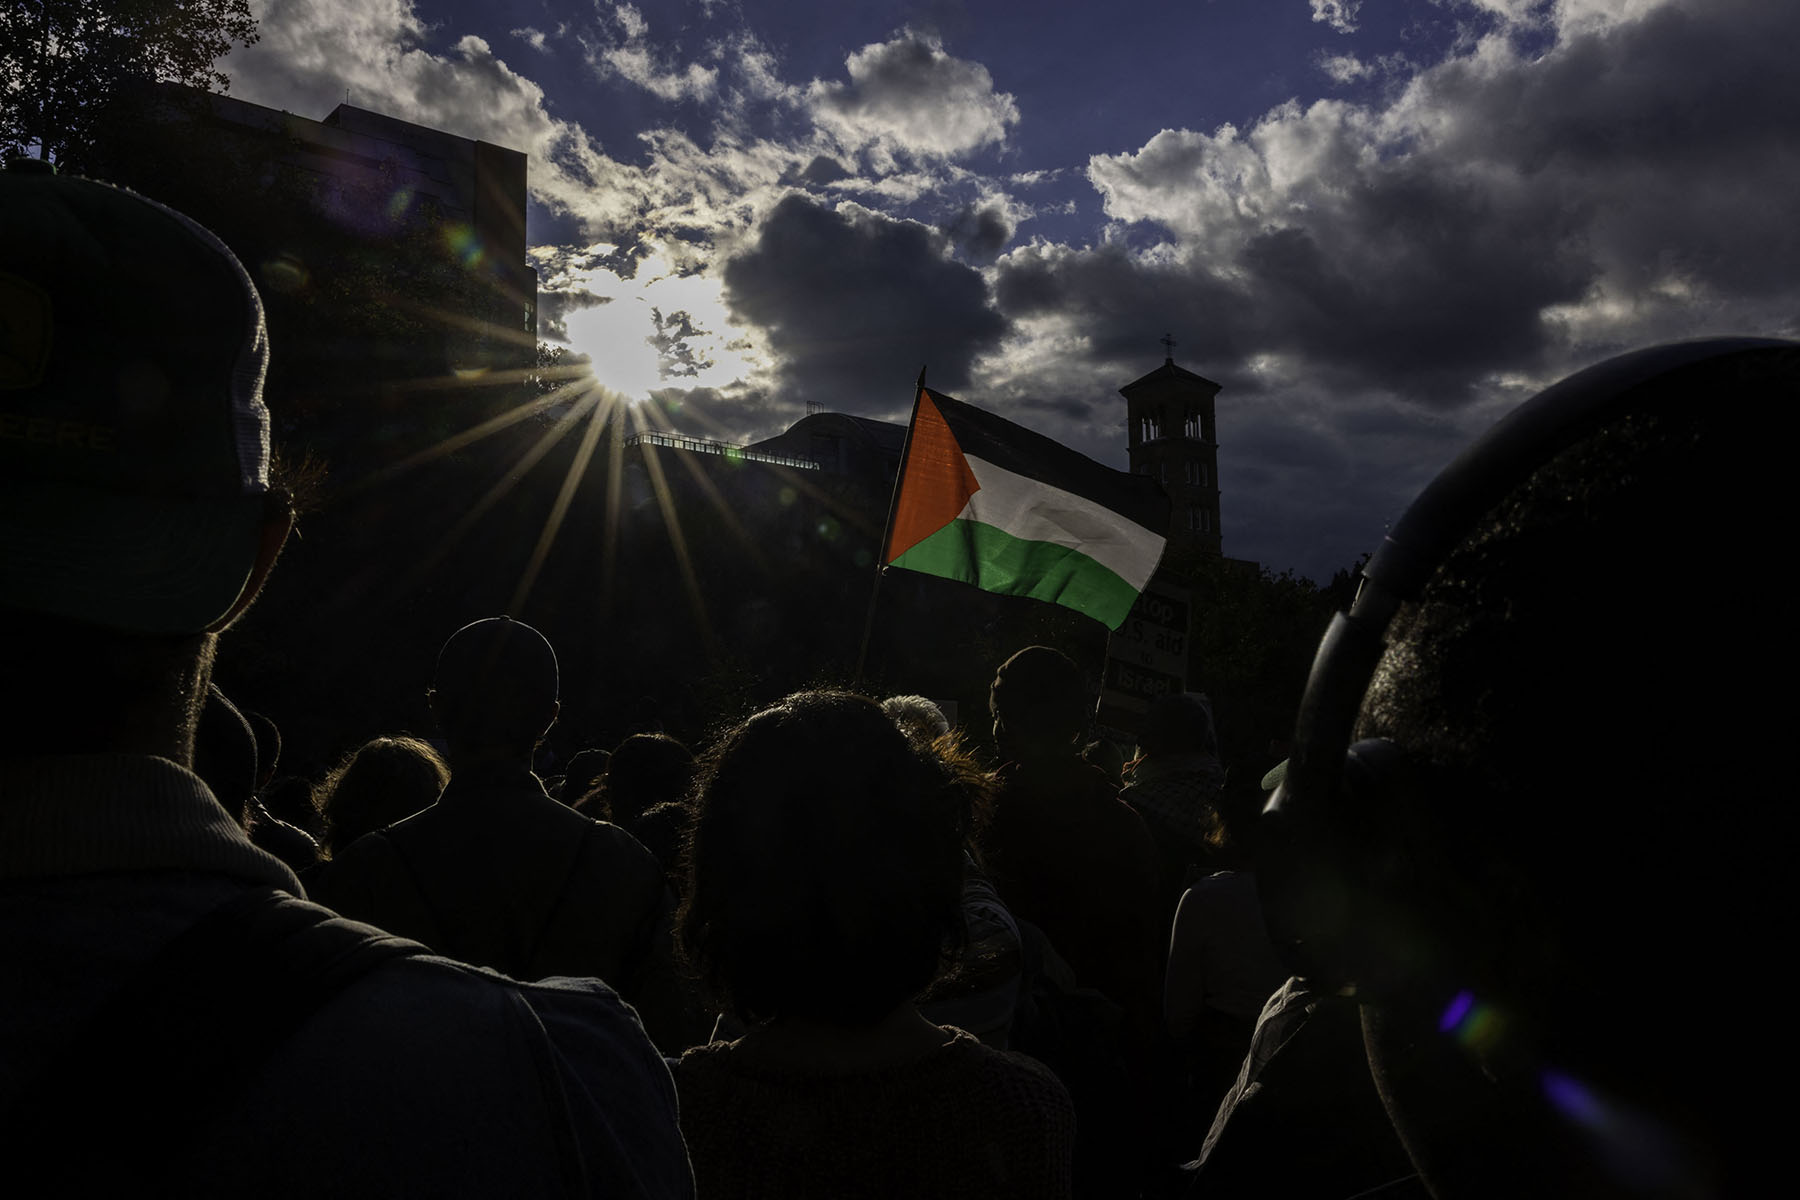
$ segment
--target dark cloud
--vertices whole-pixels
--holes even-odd
[[[990,206],[979,210],[967,206],[954,218],[943,226],[942,230],[961,254],[969,261],[980,264],[991,262],[1010,240],[1013,231],[1005,216],[998,208]]]
[[[1635,22],[1567,30],[1552,51],[1533,61],[1490,46],[1425,70],[1383,110],[1333,104],[1275,109],[1245,134],[1163,133],[1137,154],[1097,159],[1090,173],[1118,216],[1158,222],[1176,235],[1175,255],[1136,260],[1122,279],[1119,253],[1107,247],[1050,262],[1038,256],[1005,265],[997,295],[1009,316],[1051,294],[1081,317],[1102,347],[1142,319],[1144,294],[1168,294],[1175,275],[1202,301],[1215,370],[1258,355],[1288,358],[1337,389],[1382,391],[1438,408],[1479,400],[1492,378],[1517,373],[1545,379],[1619,347],[1620,342],[1732,327],[1791,324],[1792,304],[1745,304],[1800,293],[1800,235],[1786,201],[1800,189],[1799,74],[1786,68],[1786,48],[1800,38],[1800,8],[1730,0],[1725,4],[1671,4]],[[1178,301],[1169,320],[1197,314]],[[1043,276],[1069,276],[1059,289]]]
[[[1304,355],[1337,380],[1382,384],[1429,404],[1462,403],[1472,378],[1497,369],[1538,369],[1546,333],[1539,314],[1548,306],[1580,301],[1596,271],[1578,244],[1580,214],[1546,198],[1500,194],[1465,180],[1398,168],[1368,179],[1347,194],[1332,226],[1284,225],[1250,236],[1227,267],[1250,302],[1219,315],[1235,344]]]
[[[1584,18],[1584,5],[1555,9],[1554,41],[1469,43],[1371,104],[1281,105],[1244,130],[1165,131],[1134,153],[1094,158],[1088,173],[1118,226],[1086,249],[1038,243],[1006,252],[994,271],[995,304],[1006,318],[1082,339],[1090,359],[1127,379],[1142,371],[1165,327],[1180,341],[1177,361],[1218,381],[1226,550],[1322,577],[1370,547],[1426,480],[1508,405],[1600,358],[1658,340],[1731,332],[1793,336],[1800,328],[1800,227],[1790,212],[1800,188],[1800,75],[1785,62],[1800,37],[1800,7],[1739,0],[1674,0],[1636,20]]]
[[[724,296],[738,320],[762,328],[770,348],[779,356],[779,372],[793,402],[812,399],[844,411],[869,413],[896,408],[922,363],[936,386],[952,389],[965,385],[974,356],[998,343],[1008,324],[989,304],[986,287],[978,271],[946,258],[940,236],[927,227],[852,208],[837,212],[793,194],[774,207],[751,247],[725,264]]]
[[[1800,186],[1800,140],[1795,137],[1795,114],[1800,112],[1800,75],[1791,68],[1792,48],[1800,39],[1800,6],[1748,0],[1695,0],[1656,9],[1637,22],[1573,36],[1530,69],[1491,74],[1459,62],[1431,73],[1420,102],[1459,114],[1439,152],[1444,158],[1464,158],[1517,172],[1534,193],[1552,202],[1588,206],[1581,233],[1605,269],[1638,286],[1674,271],[1741,296],[1791,293],[1800,261],[1800,230],[1790,218],[1788,200]]]
[[[1215,370],[1240,358],[1241,352],[1223,316],[1246,302],[1243,291],[1209,273],[1175,263],[1142,260],[1116,244],[1081,251],[1037,244],[1012,252],[1000,264],[994,291],[998,309],[1009,318],[1060,317],[1082,332],[1093,360],[1112,368],[1123,383],[1145,371],[1165,331],[1176,330],[1183,362],[1207,364],[1200,372],[1224,383]]]
[[[850,177],[850,173],[837,159],[822,155],[816,155],[798,176],[798,180],[816,187],[823,187]]]
[[[557,292],[540,290],[537,297],[538,309],[538,334],[540,338],[565,343],[569,337],[566,325],[567,318],[570,313],[611,303],[613,298],[584,290],[577,290]]]
[[[660,373],[663,377],[692,378],[713,365],[712,360],[692,344],[693,339],[706,336],[709,331],[696,326],[690,313],[679,310],[665,315],[660,308],[652,307],[652,317],[656,332],[646,340],[658,352]]]
[[[738,444],[772,436],[785,430],[796,419],[793,407],[765,390],[739,385],[728,387],[662,388],[651,391],[649,403],[655,411],[648,417],[652,428],[673,428],[692,436]]]

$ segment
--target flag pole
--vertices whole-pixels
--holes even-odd
[[[925,387],[926,367],[922,365],[915,388],[901,454],[890,498],[890,504],[876,556],[874,578],[854,674],[855,681],[863,681],[867,655],[875,619],[881,579],[886,566],[886,557],[892,533],[898,498],[905,473],[912,435],[916,421],[919,403]]]

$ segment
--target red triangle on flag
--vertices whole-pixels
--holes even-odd
[[[928,391],[922,390],[910,433],[888,546],[883,562],[890,562],[955,519],[980,487],[954,435]]]

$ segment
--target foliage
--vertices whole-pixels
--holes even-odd
[[[1254,779],[1283,756],[1317,645],[1334,612],[1347,606],[1354,593],[1354,578],[1361,565],[1337,572],[1325,588],[1288,570],[1280,573],[1220,558],[1199,563],[1190,578],[1194,594],[1193,653],[1190,662],[1190,688],[1207,692],[1213,701],[1223,757],[1237,779]]]
[[[35,146],[45,160],[76,165],[92,134],[94,117],[134,82],[174,82],[225,91],[230,80],[215,64],[234,44],[249,45],[259,38],[248,0],[9,0],[0,7],[0,152],[19,153]]]

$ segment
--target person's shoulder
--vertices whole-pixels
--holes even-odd
[[[354,1171],[350,1154],[355,1142],[393,1141],[393,1153],[361,1168],[418,1188],[420,1194],[475,1194],[512,1187],[536,1194],[588,1194],[580,1179],[624,1195],[685,1195],[691,1188],[670,1075],[629,1006],[598,979],[553,979],[526,983],[436,955],[394,958],[369,972],[317,1013],[269,1073],[269,1103],[282,1112],[295,1104],[328,1104],[329,1162]]]
[[[1146,815],[1131,803],[1129,795],[1111,782],[1103,773],[1096,770],[1093,778],[1083,780],[1090,812],[1116,834],[1123,836],[1149,838],[1149,827]]]
[[[610,985],[595,977],[552,977],[531,981],[516,980],[491,969],[460,962],[440,955],[427,953],[400,958],[372,973],[369,983],[378,992],[406,995],[410,1009],[433,1008],[448,1011],[463,1011],[476,1016],[523,1004],[544,1021],[592,1030],[612,1029],[633,1040],[642,1037],[642,1027],[635,1013]]]
[[[721,1040],[691,1047],[683,1051],[679,1058],[670,1062],[677,1083],[685,1087],[689,1081],[696,1081],[714,1077],[730,1070],[733,1060],[731,1053],[733,1043]]]
[[[664,878],[662,867],[654,855],[628,831],[612,823],[594,820],[574,814],[585,826],[584,854],[593,866],[615,877],[633,879],[645,887],[660,891]]]
[[[1226,869],[1211,872],[1195,880],[1189,891],[1200,897],[1213,898],[1236,895],[1247,891],[1253,894],[1256,886],[1254,873],[1247,870]]]
[[[971,1034],[960,1032],[952,1047],[968,1061],[971,1072],[993,1088],[1018,1101],[1055,1112],[1067,1112],[1073,1119],[1073,1105],[1066,1087],[1050,1069],[1037,1059],[1016,1051],[996,1049],[981,1042]]]
[[[306,881],[306,898],[336,909],[340,903],[362,895],[361,888],[391,873],[397,858],[397,850],[385,829],[365,834],[333,853],[330,858],[322,861]]]
[[[386,1061],[453,1059],[472,1078],[515,1079],[522,1088],[561,1077],[563,1091],[574,1081],[587,1089],[610,1091],[618,1104],[645,1103],[672,1095],[668,1068],[648,1037],[635,1011],[600,979],[555,977],[531,982],[513,980],[494,971],[430,954],[419,954],[382,965],[352,987],[327,1012],[328,1040],[344,1057],[355,1057],[361,1049],[377,1048]]]

